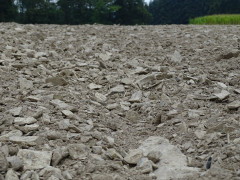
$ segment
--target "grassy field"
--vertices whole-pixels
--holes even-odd
[[[236,24],[240,24],[240,14],[226,14],[222,15],[213,15],[201,17],[199,17],[192,19],[189,20],[189,24],[199,24],[204,25],[202,24],[212,25],[223,24],[221,25],[225,24],[227,25]]]

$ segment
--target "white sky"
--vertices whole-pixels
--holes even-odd
[[[149,4],[150,0],[145,0],[146,3]]]

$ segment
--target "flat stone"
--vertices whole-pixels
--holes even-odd
[[[14,124],[19,125],[33,124],[34,123],[38,121],[34,118],[32,117],[30,117],[24,118],[20,117],[18,117],[14,119]]]
[[[16,128],[24,132],[25,133],[27,133],[31,131],[35,131],[39,129],[39,125],[37,124],[29,124],[31,125],[19,126],[15,126]]]
[[[64,102],[58,99],[53,99],[55,100],[51,100],[50,103],[51,104],[56,107],[62,110],[68,110],[72,111],[76,109],[72,106],[71,106]]]
[[[19,144],[24,145],[34,146],[38,144],[41,144],[42,141],[40,137],[38,136],[19,136],[21,137],[17,136],[11,136],[10,138],[9,136],[9,141],[11,141],[11,142]]]
[[[131,164],[136,165],[138,162],[143,156],[143,151],[139,149],[134,149],[136,150],[131,150],[129,154],[126,154],[128,155],[124,158],[124,162],[125,161],[129,164]]]
[[[98,85],[93,83],[90,83],[88,86],[88,88],[91,90],[95,90],[103,88],[102,87],[102,85]]]
[[[239,100],[235,100],[237,101],[234,101],[231,103],[227,105],[227,108],[230,110],[238,109],[240,106],[240,101]]]
[[[66,119],[62,120],[58,123],[59,129],[63,130],[67,130],[69,128],[70,124],[70,123],[69,119]]]
[[[219,100],[223,100],[227,98],[230,94],[228,91],[224,90],[223,90],[219,93],[215,93],[214,96],[216,96]]]
[[[97,102],[104,102],[108,99],[107,98],[106,96],[102,94],[97,92],[96,94],[95,92],[95,97]]]
[[[33,102],[37,102],[41,100],[41,98],[37,96],[28,96],[26,99],[29,101]]]
[[[44,178],[42,179],[53,180],[61,180],[65,178],[62,177],[61,170],[58,168],[56,168],[51,166],[47,166],[39,172],[39,176],[42,177]]]
[[[117,103],[112,103],[114,104],[109,104],[105,107],[109,110],[112,110],[118,108],[119,106],[119,104]]]
[[[10,132],[1,136],[0,137],[0,141],[8,141],[10,137],[14,136],[18,136],[19,137],[23,135],[23,133],[19,130],[14,130]]]
[[[14,116],[19,116],[20,115],[22,111],[22,107],[17,107],[9,110],[10,114],[12,114]]]
[[[46,151],[36,151],[24,149],[20,149],[17,155],[23,162],[24,168],[24,170],[33,170],[45,168],[45,167],[50,165],[51,160],[52,156],[52,152]]]
[[[142,96],[142,91],[138,91],[133,94],[132,95],[130,99],[129,100],[130,102],[134,102],[138,103],[141,102]]]
[[[74,113],[70,112],[72,111],[67,110],[63,110],[62,113],[63,115],[70,119],[74,119],[75,117]]]
[[[139,148],[139,150],[142,150],[144,156],[146,156],[152,151],[158,151],[162,154],[161,159],[156,165],[158,166],[158,169],[154,171],[155,176],[156,174],[157,180],[176,179],[184,179],[187,177],[192,176],[199,173],[200,169],[196,168],[188,167],[187,164],[187,159],[185,155],[180,151],[180,149],[175,146],[170,144],[168,140],[162,137],[156,136],[151,136],[143,142]]]
[[[115,93],[124,93],[125,91],[125,89],[123,85],[118,85],[110,89],[110,94]]]
[[[108,174],[93,174],[92,176],[92,180],[114,180],[113,176]]]
[[[217,85],[223,89],[227,89],[227,85],[225,85],[225,84],[221,82],[217,82]]]

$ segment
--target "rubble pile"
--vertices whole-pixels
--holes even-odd
[[[1,23],[0,29],[0,180],[37,180],[41,179],[50,180],[69,180],[73,179],[94,180],[105,180],[198,179],[227,179],[240,178],[240,71],[239,26],[186,26],[182,25],[160,26],[123,26],[83,25],[79,26],[57,25],[23,25],[12,23]],[[211,156],[211,168],[206,169],[206,163]]]

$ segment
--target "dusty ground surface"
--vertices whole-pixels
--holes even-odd
[[[240,26],[103,26],[99,25],[69,26],[45,25],[22,25],[12,23],[8,24],[0,24],[0,179],[14,180],[21,179],[73,179],[114,180],[129,179],[135,180],[144,179],[240,179],[240,109],[240,51],[239,47],[240,39],[239,32]],[[156,149],[147,155],[139,148],[146,139],[160,137],[166,140],[160,140],[156,147],[162,146],[163,150]],[[164,156],[164,148],[168,140],[175,150],[172,155]],[[157,173],[158,169],[162,169],[164,163],[166,173],[164,177]],[[178,159],[174,159],[176,151],[183,159],[183,165]],[[211,156],[211,168],[206,171],[206,163]],[[188,174],[183,172],[182,166],[191,169]],[[176,163],[170,168],[170,161]],[[170,169],[178,166],[178,171]],[[172,176],[175,171],[178,175]]]

